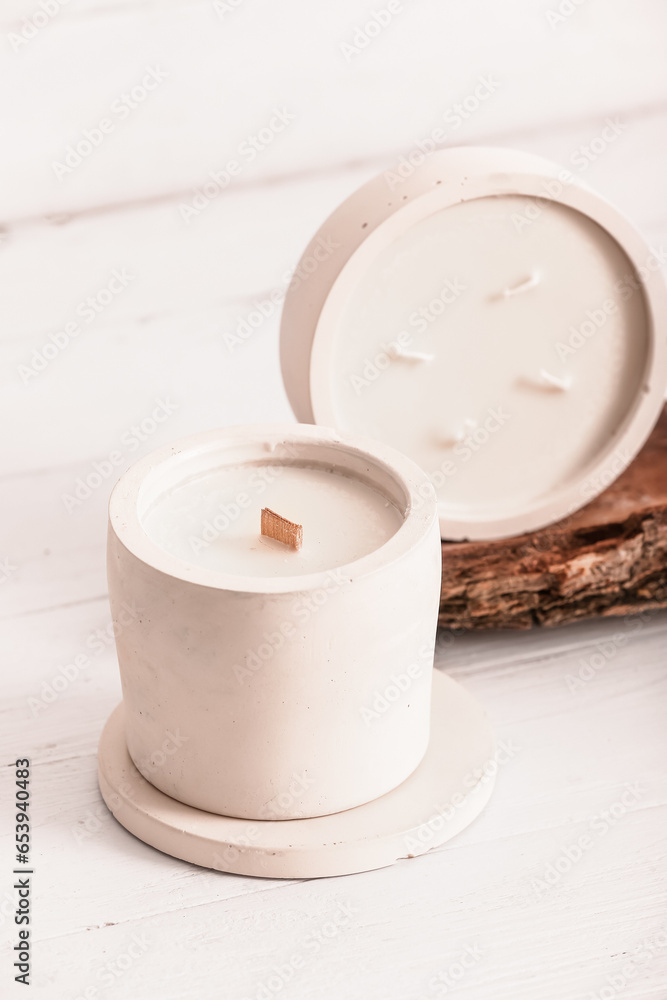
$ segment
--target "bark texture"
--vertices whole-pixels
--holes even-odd
[[[644,449],[613,484],[590,504],[563,520],[539,531],[495,542],[442,542],[443,574],[439,621],[442,626],[472,629],[509,628],[515,629],[557,624],[594,616],[623,615],[648,609],[667,608],[667,405]]]

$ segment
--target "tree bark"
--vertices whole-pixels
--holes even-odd
[[[562,623],[593,616],[623,615],[634,612],[667,607],[667,405],[642,452],[607,490],[589,504],[558,523],[532,533],[491,542],[442,542],[443,573],[439,621],[442,626],[470,629],[521,628]]]

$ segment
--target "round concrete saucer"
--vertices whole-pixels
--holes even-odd
[[[434,671],[430,746],[416,771],[396,789],[364,805],[327,816],[292,820],[256,821],[219,816],[183,804],[156,789],[136,770],[125,745],[122,704],[115,709],[104,728],[99,747],[99,781],[103,798],[116,819],[139,839],[167,854],[201,866],[238,874],[278,878],[310,878],[348,874],[384,867],[400,859],[417,856],[449,840],[474,820],[489,800],[495,777],[494,743],[488,719],[479,704],[461,686],[446,675]]]

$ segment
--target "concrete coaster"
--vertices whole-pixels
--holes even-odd
[[[402,859],[418,856],[452,838],[475,819],[490,798],[497,768],[491,726],[482,708],[463,687],[446,675],[434,671],[430,743],[423,761],[407,780],[392,791],[364,805],[327,816],[289,820],[248,820],[221,816],[187,806],[157,790],[136,770],[125,744],[122,703],[113,711],[101,735],[98,757],[98,776],[103,798],[116,819],[139,839],[169,855],[205,867],[237,874],[278,878],[312,878],[355,873],[384,867]]]

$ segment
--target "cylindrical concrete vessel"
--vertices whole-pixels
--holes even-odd
[[[219,814],[250,819],[284,819],[331,814],[372,800],[399,785],[420,764],[428,743],[433,654],[440,592],[441,556],[435,493],[427,476],[408,458],[386,446],[319,427],[267,425],[224,429],[199,434],[158,450],[133,465],[117,483],[109,503],[108,580],[123,690],[127,745],[139,772],[162,792],[186,804]],[[378,547],[354,561],[306,575],[242,576],[183,558],[157,543],[145,528],[151,509],[184,483],[203,482],[219,469],[257,466],[268,461],[273,465],[323,469],[370,486],[398,511],[396,531]],[[261,500],[250,498],[257,506],[257,533]]]
[[[364,185],[333,211],[307,246],[285,298],[281,328],[281,362],[284,385],[297,419],[373,436],[410,456],[430,474],[438,493],[442,538],[493,539],[535,530],[571,514],[598,495],[622,472],[646,441],[662,409],[667,381],[667,293],[660,267],[662,254],[650,247],[619,211],[588,187],[579,175],[523,151],[461,146],[426,155],[418,150]]]

